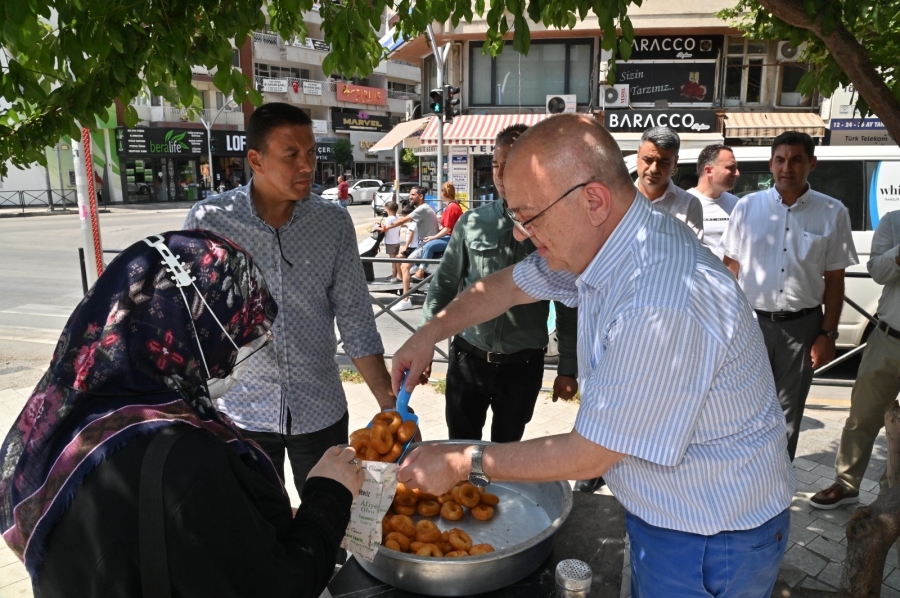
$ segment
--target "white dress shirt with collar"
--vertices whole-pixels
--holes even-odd
[[[769,189],[745,196],[735,206],[721,243],[723,254],[739,263],[738,281],[753,309],[771,312],[796,311],[821,305],[825,289],[824,275],[826,271],[840,270],[859,262],[853,241],[848,209],[838,200],[809,188],[791,207],[785,204],[774,186]]]
[[[703,216],[703,209],[699,200],[685,190],[679,187],[670,179],[665,193],[655,200],[651,200],[651,204],[661,210],[669,213],[689,226],[696,234],[699,239],[703,240],[704,229]],[[637,181],[634,186],[638,187]]]
[[[897,262],[897,258],[900,253],[900,211],[892,211],[884,215],[878,224],[873,235],[870,258],[867,264],[867,269],[875,282],[884,286],[879,302],[877,312],[878,319],[895,329],[900,330],[900,266]]]

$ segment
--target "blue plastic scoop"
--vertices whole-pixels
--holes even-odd
[[[403,422],[410,421],[414,421],[418,430],[419,424],[419,417],[415,414],[410,412],[408,407],[411,396],[410,392],[406,390],[405,383],[409,374],[408,370],[404,375],[399,393],[397,394],[396,411],[400,415]],[[413,440],[412,438],[404,444],[402,452],[397,462],[401,461]],[[372,428],[372,422],[370,421],[366,428]]]

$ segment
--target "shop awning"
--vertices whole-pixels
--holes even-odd
[[[718,133],[678,133],[681,141],[680,149],[700,149],[712,144],[720,144],[724,142],[723,136]],[[612,132],[611,134],[619,146],[622,151],[637,151],[641,144],[640,140],[643,133],[637,132]]]
[[[454,117],[452,124],[444,124],[443,139],[445,145],[493,145],[496,135],[507,127],[516,124],[523,124],[531,126],[547,118],[550,114],[495,114],[491,115],[466,115]],[[438,121],[436,117],[428,126],[423,133],[420,140],[422,145],[437,145],[437,129]]]
[[[767,113],[741,112],[728,112],[725,116],[726,137],[739,138],[773,138],[787,131],[796,131],[808,133],[811,137],[825,137],[825,123],[817,114],[806,112],[789,112]]]
[[[432,117],[427,117],[410,121],[405,121],[398,124],[373,146],[366,151],[373,153],[381,151],[391,150],[405,139],[426,127],[429,123]]]

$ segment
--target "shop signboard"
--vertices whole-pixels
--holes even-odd
[[[839,87],[832,95],[830,99],[830,114],[829,127],[831,131],[829,139],[829,145],[896,145],[895,140],[889,135],[883,122],[877,117],[863,118],[855,106],[856,102],[859,98],[852,85],[845,87]]]
[[[242,132],[212,130],[210,144],[213,155],[226,156],[246,156],[247,151],[246,140],[246,134]]]
[[[303,93],[307,95],[323,96],[323,87],[322,82],[304,80],[302,85]]]
[[[317,141],[316,149],[317,151],[317,160],[320,162],[330,162],[334,161],[333,152],[333,142],[329,142]]]
[[[288,79],[274,78],[264,78],[261,82],[261,91],[265,92],[280,93],[288,93]]]
[[[337,83],[337,99],[340,101],[362,104],[387,106],[387,89],[368,87],[344,83]]]
[[[207,151],[207,136],[205,130],[191,129],[157,128],[127,128],[121,127],[116,129],[116,137],[117,149],[120,156],[143,155],[205,155]]]
[[[383,134],[379,133],[363,132],[350,132],[350,139],[353,151],[354,161],[361,162],[387,161],[392,159],[394,153],[389,150],[379,153],[370,153],[368,150],[383,138]]]
[[[469,181],[469,159],[467,146],[450,146],[450,158],[449,179],[454,185],[455,189],[458,194],[462,193],[467,197]]]
[[[356,110],[347,110],[332,108],[332,126],[335,131],[355,131],[388,132],[392,128],[389,117],[385,116],[371,115],[364,111]]]
[[[717,59],[725,38],[721,35],[700,35],[696,36],[684,35],[662,35],[660,36],[635,36],[632,45],[632,52],[629,60],[694,60]]]
[[[716,61],[698,62],[629,62],[617,62],[616,73],[616,84],[629,84],[630,98],[632,105],[643,104],[652,104],[663,99],[670,104],[701,104],[712,105],[715,93]]]
[[[327,135],[328,129],[327,120],[312,119],[313,127],[313,133],[316,135]]]
[[[869,196],[870,212],[873,228],[877,227],[878,221],[888,212],[900,209],[900,170],[895,162],[878,162],[872,178]]]
[[[642,132],[649,128],[660,126],[668,126],[681,133],[692,132],[714,132],[716,127],[716,111],[711,109],[707,110],[700,109],[692,110],[630,110],[607,111],[605,117],[605,126],[611,132]]]

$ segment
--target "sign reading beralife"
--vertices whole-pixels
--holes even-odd
[[[170,155],[201,155],[206,154],[207,148],[206,130],[186,129],[152,128],[138,128],[130,129],[121,127],[116,130],[117,151],[121,155],[139,155],[143,154]]]
[[[701,104],[712,104],[713,100],[716,70],[714,61],[707,62],[658,63],[628,61],[630,62],[617,62],[616,83],[629,85],[630,99],[631,104],[651,104],[659,100],[665,100],[672,104],[696,103]]]
[[[716,59],[723,44],[723,36],[710,35],[698,36],[670,35],[672,36],[635,36],[632,45],[632,53],[629,60],[691,60]]]
[[[339,101],[373,105],[387,105],[387,89],[360,86],[346,83],[337,83],[337,93]]]
[[[334,131],[361,131],[388,132],[391,128],[390,118],[386,116],[371,115],[367,113],[363,114],[357,110],[352,110],[332,109],[332,127]]]
[[[619,110],[606,112],[605,120],[606,128],[612,132],[642,132],[649,128],[660,126],[668,126],[679,132],[715,132],[716,122],[716,115],[715,110]]]

